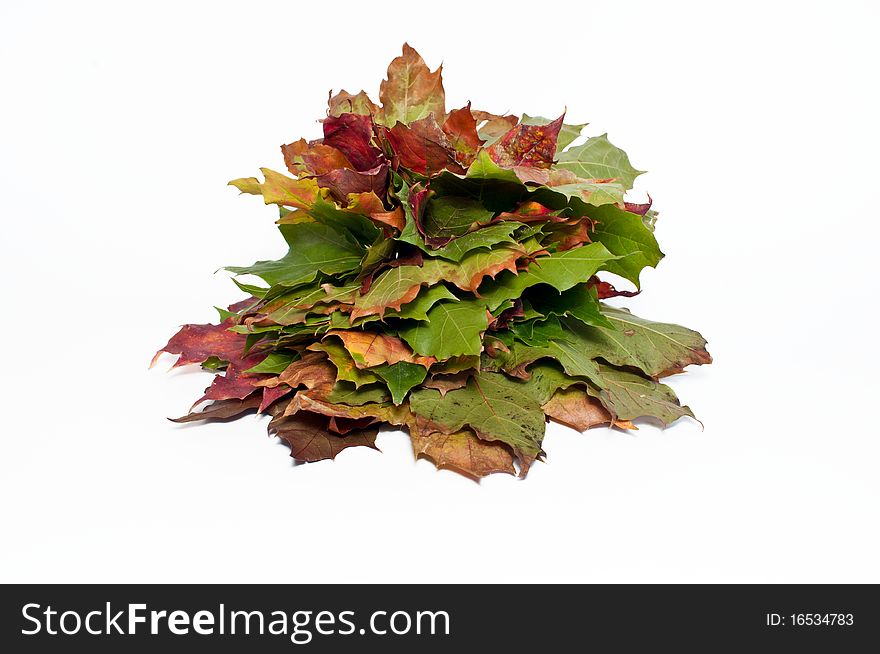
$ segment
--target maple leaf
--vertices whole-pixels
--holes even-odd
[[[482,349],[482,333],[487,329],[489,315],[483,302],[476,298],[469,300],[440,302],[427,312],[426,319],[411,327],[402,328],[399,333],[402,339],[410,345],[414,352],[441,360],[462,355],[479,355]]]
[[[348,211],[368,216],[375,222],[383,226],[391,227],[399,232],[403,230],[405,224],[403,208],[398,206],[391,210],[386,210],[383,202],[374,191],[369,191],[349,194],[347,198]]]
[[[332,227],[318,223],[280,224],[279,229],[289,246],[289,251],[282,259],[275,261],[259,261],[248,267],[226,267],[235,274],[250,274],[258,276],[271,285],[294,286],[315,280],[319,272],[331,274],[353,270],[358,266],[364,254],[364,248],[348,235]]]
[[[377,449],[374,443],[379,430],[367,429],[344,435],[334,435],[329,432],[329,420],[323,416],[305,413],[299,413],[294,416],[277,415],[270,421],[269,429],[289,445],[292,457],[298,461],[311,462],[334,458],[344,449],[355,446],[362,446]]]
[[[353,166],[355,170],[362,171],[372,170],[384,162],[384,157],[381,150],[373,143],[373,124],[371,116],[351,113],[345,113],[338,116],[329,116],[322,121],[324,137],[323,143],[340,151]]]
[[[477,131],[477,121],[471,111],[470,101],[465,107],[450,111],[442,125],[442,129],[455,153],[455,159],[465,168],[471,164],[484,142],[480,137]]]
[[[375,371],[357,366],[352,356],[342,343],[330,339],[308,345],[308,350],[325,353],[330,361],[337,369],[336,381],[345,381],[353,383],[357,387],[377,382],[380,378]]]
[[[310,178],[300,179],[293,179],[267,168],[261,168],[265,181],[258,186],[266,204],[274,204],[303,209],[310,208],[320,195],[320,189],[316,181]],[[229,183],[240,189],[246,188],[242,185],[236,183],[236,179]]]
[[[492,220],[494,212],[487,209],[478,200],[461,197],[437,197],[428,201],[425,208],[423,233],[427,244],[436,247],[444,246],[457,237],[465,235],[477,226],[487,224]]]
[[[685,416],[695,417],[689,407],[681,405],[673,390],[666,385],[655,382],[630,371],[617,369],[600,363],[599,366],[603,387],[597,394],[598,398],[615,419],[630,420],[647,417],[655,419],[665,425]]]
[[[581,432],[585,431],[591,427],[610,424],[622,429],[633,430],[638,429],[629,421],[614,420],[611,415],[598,400],[594,398],[586,391],[580,388],[572,387],[557,391],[549,401],[545,403],[542,407],[546,415],[553,420]]]
[[[346,114],[373,115],[377,112],[378,108],[363,90],[353,95],[344,90],[340,90],[336,95],[331,95],[328,101],[328,115],[336,117]]]
[[[231,318],[220,324],[186,324],[154,355],[151,365],[156,363],[161,353],[165,352],[170,354],[179,355],[173,367],[202,363],[213,356],[224,362],[240,360],[245,348],[246,336],[229,331],[234,322]]]
[[[293,389],[302,386],[310,390],[331,388],[336,381],[336,371],[334,367],[322,353],[314,353],[310,352],[305,354],[298,360],[292,363],[281,373],[276,377],[260,381],[257,385],[272,388],[284,384]]]
[[[414,455],[426,458],[433,462],[437,468],[453,470],[478,480],[492,473],[504,473],[515,475],[513,451],[505,444],[497,441],[488,442],[481,439],[468,429],[449,434],[410,429],[410,434]]]
[[[560,197],[569,202],[577,201],[586,206],[623,205],[625,189],[623,185],[613,179],[583,179],[566,169],[556,169],[544,172],[543,178],[537,178],[543,186],[535,191],[532,196],[535,200],[549,204],[553,202],[552,196]]]
[[[380,164],[371,169],[363,171],[359,171],[346,168],[339,168],[318,176],[315,179],[319,186],[328,189],[334,197],[341,201],[346,201],[349,195],[356,194],[370,193],[378,195],[384,195],[387,186],[388,174],[388,167],[384,164]]]
[[[466,427],[471,428],[481,439],[503,442],[510,446],[528,469],[528,463],[541,453],[541,443],[544,435],[545,415],[531,385],[527,382],[513,380],[502,374],[480,372],[469,378],[466,388],[448,391],[443,397],[438,391],[430,389],[416,391],[410,395],[410,408],[414,413],[441,427],[444,433],[455,433]]]
[[[322,143],[307,143],[303,138],[293,143],[282,145],[281,149],[286,166],[291,173],[297,176],[317,176],[326,174],[338,169],[351,169],[352,165],[340,150]]]
[[[433,389],[438,391],[443,398],[448,391],[466,387],[468,378],[472,375],[471,371],[465,371],[448,374],[441,374],[433,373],[422,385],[423,387]]]
[[[549,168],[553,162],[557,146],[557,139],[564,120],[564,114],[555,120],[546,124],[520,124],[514,127],[486,150],[488,154],[495,163],[506,168],[523,167]]]
[[[641,270],[647,266],[656,267],[664,255],[661,251],[654,235],[637,215],[613,206],[604,206],[590,209],[590,217],[594,222],[592,237],[595,241],[602,243],[619,258],[608,263],[606,269],[627,279],[639,287]]]
[[[480,292],[490,310],[494,310],[506,300],[520,297],[524,290],[537,284],[547,284],[559,291],[565,291],[579,283],[587,282],[597,271],[616,258],[600,243],[593,243],[588,245],[570,250],[536,258],[523,273],[506,275],[480,288]]]
[[[592,242],[591,233],[593,226],[592,221],[586,218],[580,218],[560,224],[549,225],[547,231],[547,236],[543,241],[544,246],[555,246],[555,251],[563,251],[572,249],[588,243]]]
[[[663,377],[682,372],[686,366],[709,364],[712,360],[706,349],[706,340],[697,332],[678,325],[648,321],[632,314],[628,310],[602,306],[602,314],[612,326],[572,326],[567,332],[570,337],[578,337],[585,341],[589,340],[593,352],[613,365],[638,367],[651,377]]]
[[[409,391],[423,382],[427,374],[427,369],[422,365],[405,361],[401,361],[391,365],[385,364],[373,369],[374,374],[384,380],[391,394],[394,404],[401,404],[403,400]]]
[[[463,173],[464,170],[455,158],[455,149],[450,143],[446,135],[432,114],[407,125],[399,122],[389,129],[385,128],[384,133],[393,151],[396,161],[405,168],[423,175],[433,175],[445,169]]]
[[[208,400],[244,399],[254,392],[257,382],[261,381],[268,376],[262,375],[244,374],[237,363],[230,363],[224,372],[216,374],[210,386],[206,390],[204,396],[195,402],[194,406]],[[255,363],[265,357],[258,355],[250,362],[243,359],[245,367],[250,363]]]
[[[479,125],[478,136],[485,141],[484,146],[490,146],[502,136],[507,133],[517,124],[519,120],[516,116],[510,115],[498,115],[488,112],[480,110],[473,110],[472,115]]]
[[[409,346],[401,339],[380,332],[355,330],[330,330],[325,337],[336,337],[340,339],[351,356],[356,366],[360,368],[369,368],[386,364],[395,364],[401,362],[420,364],[427,369],[436,360],[431,357],[424,357],[415,355]]]
[[[432,73],[420,55],[411,47],[405,43],[400,57],[395,58],[388,67],[387,78],[381,82],[379,96],[382,106],[378,118],[383,125],[392,126],[398,122],[406,125],[432,114],[439,117],[445,115],[445,94],[442,82],[442,66]]]
[[[626,189],[632,188],[635,178],[644,172],[632,167],[626,154],[608,141],[607,134],[589,139],[582,145],[572,147],[559,155],[558,168],[571,171],[581,178],[592,179],[604,179],[609,178],[621,182]]]
[[[575,140],[580,136],[587,124],[569,124],[563,123],[557,135],[556,152],[557,157]],[[524,125],[547,125],[554,122],[553,120],[538,116],[530,116],[524,113],[520,122]]]

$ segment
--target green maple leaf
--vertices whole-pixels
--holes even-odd
[[[409,391],[424,381],[428,371],[424,366],[402,361],[394,364],[379,366],[368,370],[385,381],[391,394],[393,403],[397,405],[401,404]]]
[[[416,414],[441,427],[448,433],[455,433],[468,426],[483,440],[499,440],[511,446],[514,451],[532,459],[540,453],[545,427],[545,416],[532,385],[528,382],[514,380],[502,374],[489,372],[479,372],[469,379],[466,388],[448,391],[443,397],[439,391],[429,389],[414,391],[410,397],[410,408]]]
[[[585,179],[605,179],[612,178],[620,181],[626,190],[632,188],[635,178],[644,172],[636,169],[632,166],[626,153],[610,143],[606,134],[588,139],[583,145],[572,147],[558,155],[557,167],[568,170]]]
[[[330,393],[327,394],[326,399],[332,403],[354,406],[362,406],[370,404],[379,404],[388,402],[389,398],[388,390],[385,385],[381,383],[369,384],[359,387],[349,382],[341,381],[336,383]]]
[[[638,367],[652,377],[666,376],[680,372],[688,365],[710,364],[711,358],[705,348],[706,340],[697,332],[675,324],[653,322],[634,315],[627,310],[603,306],[602,311],[613,327],[581,327],[570,325],[570,337],[579,337],[579,342],[589,346],[596,355],[614,365]]]
[[[611,252],[619,257],[607,264],[606,269],[631,281],[638,287],[641,270],[647,266],[656,267],[664,255],[660,250],[654,234],[638,215],[622,210],[615,206],[604,206],[590,209],[587,215],[596,222],[591,235],[594,241],[602,243]]]
[[[424,320],[428,320],[428,311],[438,302],[442,300],[456,300],[458,299],[443,283],[425,288],[424,286],[413,301],[403,305],[399,311],[390,311],[385,314],[385,317],[394,317],[403,319]]]
[[[599,368],[602,387],[599,391],[593,390],[592,394],[597,397],[615,418],[626,420],[648,417],[653,418],[666,425],[684,416],[695,417],[689,407],[681,405],[673,390],[665,385],[645,378],[635,373],[599,364]]]
[[[543,319],[535,319],[519,322],[511,326],[511,330],[516,337],[521,341],[531,346],[542,347],[547,347],[554,341],[565,338],[567,333],[556,316],[550,316],[549,318]]]
[[[306,212],[317,221],[340,230],[345,230],[351,233],[354,238],[363,245],[369,245],[375,243],[380,234],[380,228],[366,216],[341,209],[338,205],[333,202],[318,198],[313,205]]]
[[[349,236],[329,226],[318,223],[300,223],[278,226],[290,250],[282,259],[274,261],[259,261],[248,267],[230,267],[226,269],[237,274],[250,274],[258,276],[270,285],[293,286],[313,281],[320,272],[331,274],[356,270],[364,254],[364,248]]]
[[[484,299],[488,308],[492,310],[508,299],[520,297],[525,289],[538,284],[547,284],[559,291],[565,291],[577,284],[586,282],[609,262],[617,258],[600,243],[593,243],[588,245],[538,258],[524,271],[517,274],[504,274],[495,281],[489,282],[480,288],[480,294]]]
[[[524,225],[511,221],[487,226],[454,239],[446,246],[433,250],[425,249],[432,256],[458,262],[467,254],[473,250],[483,248],[489,249],[501,243],[511,243],[525,240],[524,236],[519,234],[516,240],[511,234]]]
[[[597,298],[596,291],[583,285],[577,285],[559,294],[543,293],[533,298],[535,310],[542,316],[556,315],[560,317],[569,316],[576,318],[587,325],[607,327],[612,329],[615,327],[603,313]]]
[[[624,201],[625,188],[619,182],[613,181],[580,178],[568,171],[562,170],[553,170],[549,173],[548,184],[537,187],[530,195],[530,198],[545,205],[560,208],[568,204],[574,205],[579,214],[584,213],[589,206],[623,205]]]
[[[485,209],[478,200],[462,197],[435,197],[428,201],[425,211],[424,220],[425,233],[431,238],[448,239],[466,234],[473,226],[487,223],[492,219],[494,212]]]
[[[245,373],[250,374],[257,374],[261,373],[274,374],[279,374],[285,370],[289,365],[299,358],[295,352],[289,352],[280,351],[270,353],[262,362],[246,370]]]
[[[400,337],[408,343],[416,353],[442,360],[461,355],[478,355],[482,348],[481,336],[488,326],[488,316],[485,304],[478,299],[457,301],[445,301],[437,304],[427,312],[427,319],[411,327],[406,327],[399,330]]]

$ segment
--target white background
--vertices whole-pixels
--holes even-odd
[[[544,2],[533,3],[217,2],[4,2],[0,13],[0,203],[3,279],[0,488],[0,580],[125,582],[568,581],[880,582],[877,308],[878,178],[878,4],[873,2],[712,3]],[[670,380],[706,426],[684,421],[663,432],[647,425],[634,435],[600,429],[583,434],[551,425],[545,443],[549,463],[535,465],[527,481],[497,475],[479,485],[412,457],[406,437],[396,432],[379,437],[382,451],[347,450],[336,461],[293,467],[286,447],[265,435],[265,419],[178,428],[164,419],[184,412],[209,381],[205,374],[146,369],[152,355],[182,323],[214,320],[213,307],[240,296],[218,267],[281,255],[272,209],[225,186],[227,179],[255,174],[260,165],[283,169],[278,144],[318,134],[329,88],[372,93],[405,39],[433,66],[443,62],[448,105],[556,116],[567,106],[570,121],[589,121],[588,134],[608,133],[643,170],[637,193],[650,192],[661,214],[657,234],[668,259],[644,275],[644,294],[626,303],[642,316],[696,327],[708,337],[716,363]]]

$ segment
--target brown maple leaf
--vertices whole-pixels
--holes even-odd
[[[378,429],[364,429],[341,435],[330,433],[328,417],[312,413],[301,412],[293,416],[287,416],[281,413],[273,417],[269,424],[269,432],[277,435],[289,445],[291,452],[291,457],[298,461],[311,462],[335,458],[343,450],[349,447],[363,446],[378,450],[375,444],[375,440],[378,433]]]
[[[546,415],[553,420],[581,432],[598,425],[612,425],[621,429],[632,430],[638,429],[632,422],[623,420],[613,420],[611,415],[596,398],[591,397],[587,392],[579,388],[574,387],[563,390],[557,391],[549,401],[542,406]]]

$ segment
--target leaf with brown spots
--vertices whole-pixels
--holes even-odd
[[[556,151],[558,135],[563,123],[564,114],[557,119],[545,125],[535,125],[521,124],[513,128],[486,150],[492,160],[500,166],[507,168],[512,168],[520,166],[542,168],[549,168],[553,162]]]

